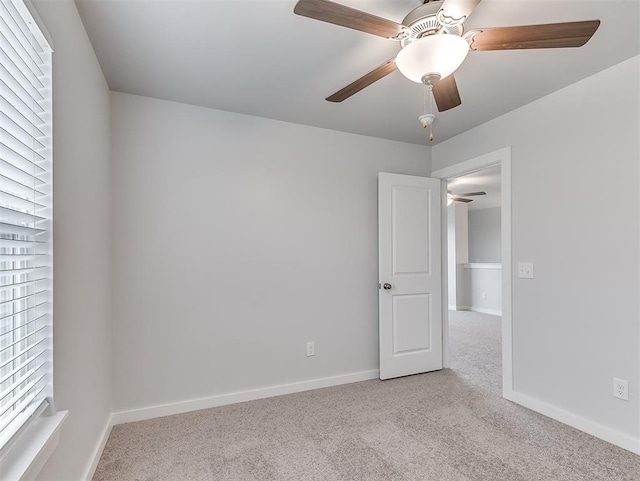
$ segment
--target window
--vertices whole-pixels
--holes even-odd
[[[52,362],[51,351],[52,329],[52,172],[51,87],[51,49],[22,0],[0,0],[0,450],[7,445],[18,431],[46,408],[52,395]]]

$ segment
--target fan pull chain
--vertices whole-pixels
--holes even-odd
[[[430,94],[429,96],[430,102],[430,108],[429,113],[432,114],[433,114],[433,87],[431,84],[428,86]]]
[[[430,101],[430,111],[429,109],[430,114],[433,114],[433,87],[430,83],[429,87],[430,95],[429,97]],[[430,131],[429,140],[431,143],[434,139],[433,130],[433,120],[430,124]]]
[[[429,126],[429,141],[434,141],[433,128],[433,123],[435,119],[435,115],[433,113],[433,100],[434,102],[432,86],[431,84],[424,83],[423,94],[423,114],[418,118],[425,130]],[[427,86],[429,89],[429,110],[427,114],[427,103],[426,99],[427,95]]]
[[[423,112],[426,113],[426,103],[427,89],[427,85],[425,84],[423,84]],[[426,125],[423,126],[426,127]]]

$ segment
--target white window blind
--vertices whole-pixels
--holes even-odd
[[[0,450],[33,417],[41,411],[52,394],[51,357],[52,315],[52,195],[51,50],[22,0],[0,0]]]

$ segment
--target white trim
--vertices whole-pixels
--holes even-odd
[[[220,406],[311,390],[379,378],[379,370],[371,370],[341,375],[273,386],[251,390],[218,395],[205,398],[196,399],[112,413],[112,424],[115,425],[188,412]]]
[[[513,391],[513,349],[512,326],[512,253],[511,212],[511,147],[509,146],[496,151],[458,163],[431,173],[431,177],[447,180],[465,175],[495,165],[501,165],[501,243],[502,269],[505,274],[502,275],[502,370],[503,398]],[[449,344],[448,339],[448,315],[443,313],[443,364],[448,367]],[[448,286],[446,276],[443,276],[443,291],[446,292]],[[446,220],[446,202],[443,208],[443,215]],[[446,254],[446,244],[443,244],[443,258]],[[448,305],[448,301],[443,304]]]
[[[502,312],[500,310],[469,306],[449,306],[450,310],[459,311],[469,311],[498,316],[502,316]]]
[[[477,307],[469,307],[469,310],[475,312],[491,315],[500,316],[502,315],[502,311],[497,309],[492,309]]]
[[[503,159],[511,159],[511,147],[509,146],[499,150],[455,164],[451,166],[432,172],[430,176],[436,178],[446,180],[464,175],[481,170],[490,166],[500,164]]]
[[[33,422],[25,432],[21,434],[12,447],[5,453],[0,461],[0,479],[5,480],[31,481],[35,479],[58,444],[60,427],[68,415],[68,411],[61,411],[51,416],[41,416]]]
[[[506,398],[515,403],[542,414],[574,428],[589,434],[610,443],[636,454],[640,455],[640,439],[616,430],[582,417],[578,415],[518,392],[511,392]]]
[[[480,269],[501,270],[502,268],[502,264],[498,263],[466,263],[462,265],[466,269]]]
[[[502,338],[503,396],[513,391],[513,347],[512,286],[513,279],[512,260],[512,199],[511,146],[500,151],[501,161],[501,248],[502,278]]]
[[[99,462],[109,437],[113,426],[113,414],[110,414],[102,434],[92,454],[90,463],[87,468],[86,473],[82,479],[87,481],[91,481],[94,475]]]
[[[449,300],[448,291],[448,234],[447,191],[447,180],[442,178],[441,187],[442,198],[441,203],[443,207],[441,218],[441,274],[442,278],[441,299],[441,304],[443,307],[448,305]],[[442,333],[443,347],[442,345],[443,368],[450,368],[450,363],[448,345],[445,341],[449,338],[449,310],[457,310],[457,307],[449,305],[447,309],[442,308]]]
[[[37,403],[33,403],[28,406],[14,419],[13,423],[8,425],[0,437],[0,459],[13,447],[24,433],[28,432],[33,423],[48,410],[52,408],[48,399],[43,399]],[[50,415],[55,414],[55,411],[48,414]]]

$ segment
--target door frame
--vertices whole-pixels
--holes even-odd
[[[446,181],[496,165],[501,165],[501,231],[502,297],[502,393],[504,398],[511,399],[513,392],[513,358],[512,287],[513,280],[512,259],[512,235],[511,154],[511,147],[509,146],[490,153],[467,160],[433,172],[429,176],[441,179],[445,185],[443,189],[442,218],[442,254],[443,334],[443,367],[449,367],[449,336],[447,264],[448,260]]]

